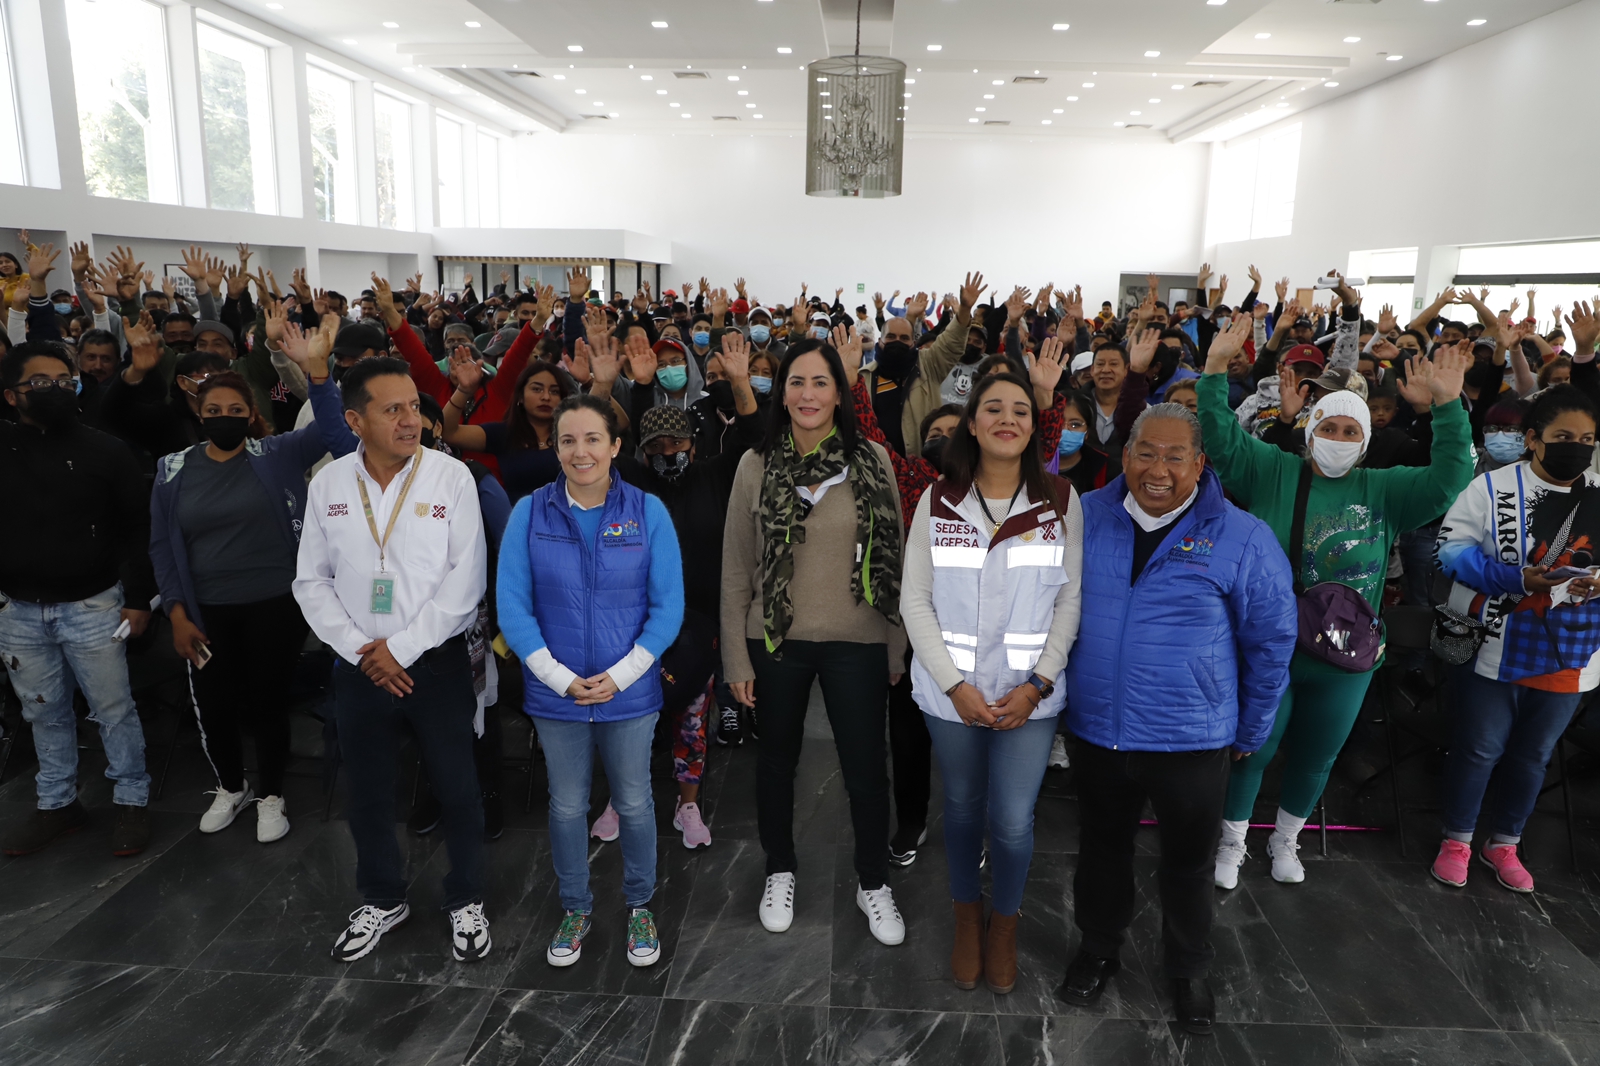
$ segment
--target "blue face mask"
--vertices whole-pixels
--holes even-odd
[[[1078,453],[1086,441],[1087,431],[1068,431],[1064,430],[1061,435],[1060,442],[1058,446],[1058,456],[1069,456]]]
[[[829,331],[827,327],[823,326],[817,326],[810,331],[812,336],[816,339],[821,340],[826,340],[829,335]]]
[[[59,315],[69,315],[73,309],[73,304],[59,302],[53,304],[53,308]]]
[[[710,342],[710,332],[702,330],[697,330],[692,333],[691,337],[693,342],[697,347],[704,348],[709,346]]]
[[[686,366],[679,365],[658,368],[656,376],[657,381],[663,389],[669,392],[677,392],[687,387],[688,377]]]
[[[750,337],[751,341],[757,344],[765,344],[770,341],[771,333],[769,326],[759,325],[750,327]]]
[[[751,376],[749,380],[752,388],[756,393],[763,394],[769,394],[772,387],[772,379],[768,377]]]
[[[1489,431],[1484,434],[1485,449],[1494,460],[1501,463],[1510,463],[1519,460],[1525,451],[1525,439],[1523,433],[1511,431]]]

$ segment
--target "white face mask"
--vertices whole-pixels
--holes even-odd
[[[1322,437],[1312,437],[1312,454],[1321,472],[1326,476],[1332,478],[1342,477],[1352,469],[1361,458],[1364,448],[1364,442],[1356,441],[1343,441]]]

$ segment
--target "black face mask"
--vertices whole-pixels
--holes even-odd
[[[924,442],[921,451],[922,458],[942,474],[942,462],[948,441],[948,437],[934,437]]]
[[[1539,463],[1553,480],[1559,482],[1569,482],[1581,476],[1590,467],[1594,454],[1594,445],[1570,441],[1567,442],[1548,442],[1544,444],[1544,454]]]
[[[669,482],[676,482],[685,474],[690,464],[690,454],[687,449],[670,455],[658,454],[650,456],[650,465],[655,473]]]
[[[735,409],[735,404],[732,386],[730,382],[725,380],[708,383],[705,387],[707,393],[711,398],[713,403],[719,410],[731,410]]]
[[[239,447],[247,436],[250,419],[245,416],[211,416],[200,419],[202,430],[211,443],[223,451],[231,451]]]
[[[433,450],[436,448],[437,438],[435,432],[430,428],[422,428],[420,435],[420,441],[423,448],[429,450]]]
[[[181,341],[168,341],[164,342],[167,348],[177,354],[186,354],[194,351],[195,346],[193,340],[183,340]]]
[[[329,372],[332,379],[336,384],[340,382],[350,367],[335,363]]]
[[[969,365],[977,363],[984,357],[984,349],[980,346],[968,344],[960,361],[960,363]]]
[[[878,365],[880,372],[885,376],[898,380],[904,377],[913,368],[916,357],[916,350],[908,343],[896,340],[886,342],[881,348],[878,354]]]
[[[75,420],[78,414],[78,398],[73,393],[59,388],[51,387],[47,389],[28,391],[23,409],[30,419],[45,428],[59,428]]]

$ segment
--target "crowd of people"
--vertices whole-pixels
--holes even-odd
[[[360,959],[409,914],[394,802],[399,745],[414,734],[426,779],[408,825],[445,835],[451,952],[466,963],[492,951],[483,849],[500,833],[500,707],[531,717],[548,779],[550,845],[564,916],[546,948],[549,965],[577,965],[595,922],[589,839],[620,842],[628,963],[660,959],[651,751],[668,747],[678,792],[671,824],[691,850],[713,843],[699,800],[709,743],[759,745],[755,802],[767,879],[755,919],[774,935],[790,929],[797,893],[831,891],[800,868],[793,835],[795,774],[817,682],[849,802],[859,907],[871,937],[892,946],[913,935],[890,886],[927,840],[932,760],[940,767],[957,986],[1012,990],[1038,792],[1050,766],[1074,768],[1081,838],[1072,896],[1080,943],[1057,994],[1091,1005],[1115,976],[1134,904],[1133,843],[1147,802],[1159,824],[1164,963],[1180,1025],[1210,1032],[1213,897],[1238,886],[1264,771],[1282,755],[1282,781],[1266,850],[1275,882],[1304,881],[1298,843],[1384,659],[1383,609],[1395,603],[1435,607],[1451,717],[1436,880],[1464,886],[1474,855],[1510,891],[1534,888],[1517,848],[1557,740],[1600,675],[1600,480],[1595,464],[1600,316],[1579,303],[1554,334],[1451,288],[1404,326],[1335,272],[1317,282],[1327,307],[1300,307],[1284,280],[1231,306],[1204,267],[1191,300],[1162,301],[1155,277],[1140,304],[1088,314],[1079,289],[995,291],[975,272],[950,292],[844,306],[843,291],[769,303],[707,283],[604,297],[580,266],[564,284],[435,293],[375,276],[355,300],[306,284],[190,248],[184,296],[120,247],[107,256],[29,244],[0,257],[8,327],[0,337],[0,475],[15,488],[0,537],[0,651],[37,751],[37,811],[0,842],[7,856],[30,855],[89,820],[78,798],[77,692],[102,738],[115,807],[112,851],[130,856],[147,846],[150,778],[126,658],[159,613],[185,671],[216,788],[199,830],[220,833],[252,807],[263,845],[288,834],[289,680],[308,645],[332,650],[331,715],[362,899],[332,954]],[[610,801],[589,823],[597,754]]]

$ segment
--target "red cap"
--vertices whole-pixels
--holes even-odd
[[[1319,369],[1326,366],[1326,358],[1321,349],[1314,345],[1306,344],[1300,344],[1293,347],[1287,352],[1283,359],[1284,366],[1299,362],[1306,362],[1315,364]]]
[[[668,347],[673,348],[687,355],[687,351],[683,344],[673,338],[667,337],[658,340],[652,348],[652,350],[655,354],[659,354]]]
[[[670,288],[663,291],[662,295],[676,298],[677,294],[675,290]]]
[[[731,306],[732,312],[737,315],[743,315],[749,313],[750,305],[744,298],[739,298],[734,301]]]

